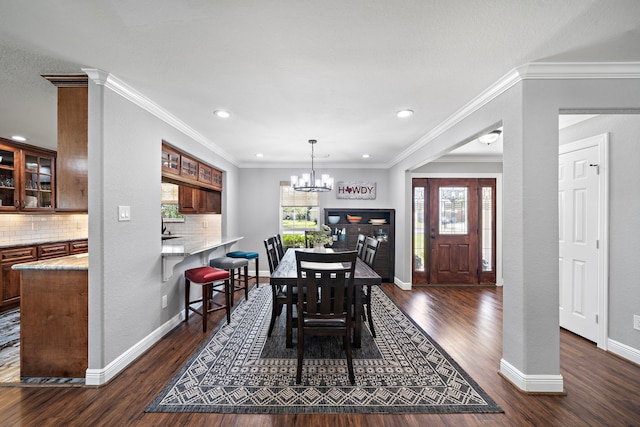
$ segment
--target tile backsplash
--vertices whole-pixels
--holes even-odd
[[[3,214],[0,217],[0,246],[28,244],[41,242],[67,240],[68,239],[82,239],[88,237],[88,214],[41,215]]]
[[[222,215],[218,214],[203,214],[199,215],[185,215],[185,222],[168,222],[166,219],[164,225],[171,234],[182,235],[206,235],[210,237],[221,237],[222,223],[221,221]]]

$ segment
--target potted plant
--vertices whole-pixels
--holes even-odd
[[[307,238],[310,244],[313,248],[325,248],[326,245],[332,245],[333,239],[330,233],[331,229],[328,225],[323,225],[322,230],[310,232],[307,234]]]

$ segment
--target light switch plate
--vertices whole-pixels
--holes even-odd
[[[131,214],[130,210],[130,206],[118,206],[118,221],[130,221]]]

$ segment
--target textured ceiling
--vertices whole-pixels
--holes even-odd
[[[79,72],[82,67],[97,68],[113,74],[223,149],[228,158],[239,166],[308,161],[310,151],[307,139],[318,139],[319,164],[372,166],[390,164],[403,151],[514,67],[535,61],[640,61],[640,2],[636,0],[522,0],[444,1],[440,0],[282,1],[142,0],[79,1],[75,0],[0,2],[0,136],[24,134],[31,144],[55,148],[55,88],[39,75],[58,72]],[[214,109],[229,109],[233,116],[225,121],[211,115]],[[414,117],[398,120],[393,113],[404,108],[414,109]],[[364,153],[372,154],[370,159],[361,159]]]

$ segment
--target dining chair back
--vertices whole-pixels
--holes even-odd
[[[264,242],[265,248],[270,271],[272,273],[278,265],[281,258],[278,254],[277,244],[275,236],[265,239]]]
[[[364,244],[362,260],[370,267],[373,268],[374,263],[377,252],[379,245],[379,241],[372,237],[367,237]]]
[[[304,351],[304,341],[306,336],[342,336],[347,360],[349,378],[351,385],[355,383],[352,359],[351,339],[355,268],[357,255],[356,251],[328,253],[297,251],[296,255],[298,298],[298,327],[297,362],[296,383],[300,384],[301,380]]]
[[[271,336],[277,318],[282,312],[282,310],[287,301],[286,292],[286,286],[281,284],[275,284],[271,283],[272,291],[272,310],[270,324],[268,332],[268,336]],[[276,236],[264,240],[264,243],[270,270],[272,274],[279,264],[281,258],[278,255]]]
[[[366,236],[362,234],[359,234],[357,239],[356,248],[357,256],[362,259],[364,251],[365,242],[366,240]]]
[[[367,237],[364,246],[362,259],[369,267],[373,269],[376,255],[380,242],[376,239],[371,237]],[[366,306],[366,316],[372,336],[375,338],[376,334],[372,318],[371,299],[371,295],[372,285],[367,285],[361,289],[361,300],[363,305]],[[362,310],[363,315],[365,310]]]
[[[278,258],[281,259],[284,257],[284,250],[281,235],[279,234],[274,235],[276,246]]]

